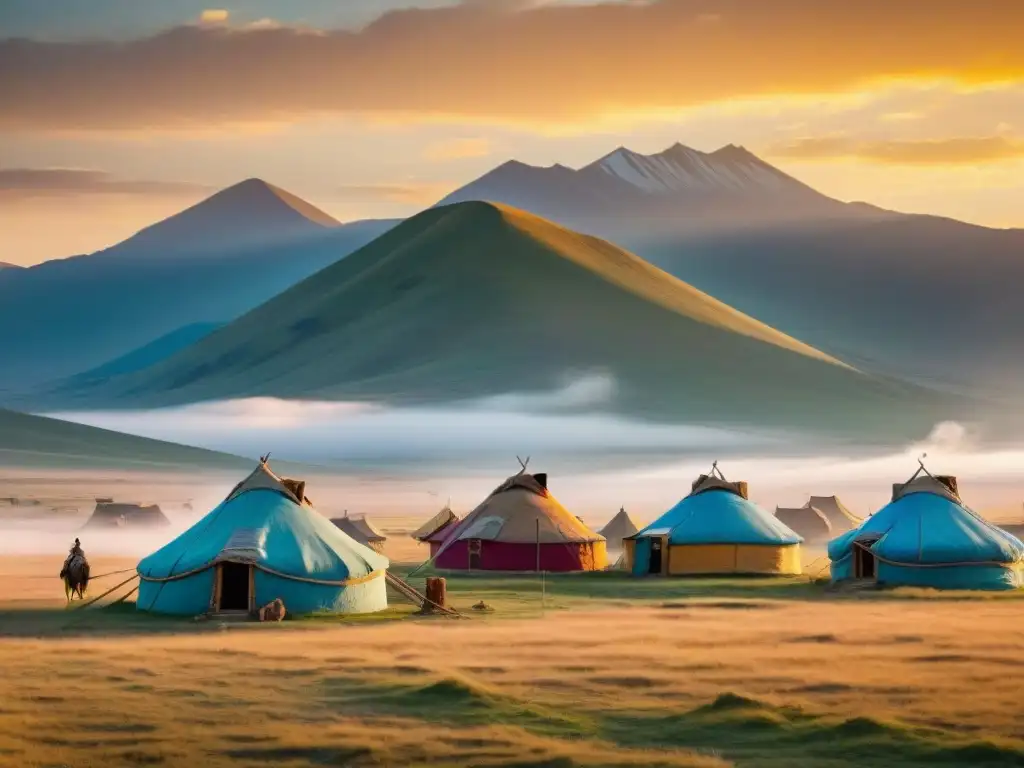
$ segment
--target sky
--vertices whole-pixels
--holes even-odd
[[[1024,226],[1024,23],[1024,4],[1020,0],[826,3],[819,0],[629,0],[614,2],[551,0],[239,0],[221,5],[190,0],[3,0],[0,17],[0,262],[28,264],[106,247],[234,182],[256,175],[299,195],[340,220],[409,215],[510,158],[536,164],[579,167],[623,145],[648,154],[680,142],[706,152],[733,142],[829,195],[904,211],[936,213],[992,227]]]

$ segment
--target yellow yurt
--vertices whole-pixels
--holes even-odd
[[[801,573],[801,537],[775,517],[748,500],[746,482],[728,482],[715,462],[709,474],[699,476],[688,495],[666,513],[625,541],[626,569],[637,575],[681,575],[744,574],[793,575]]]

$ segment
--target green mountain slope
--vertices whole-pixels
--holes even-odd
[[[96,381],[140,370],[152,365],[189,346],[223,325],[215,323],[193,323],[177,329],[108,362],[72,377],[66,382],[60,382],[60,386],[73,387],[90,384]]]
[[[41,416],[0,409],[0,466],[113,468],[151,470],[192,470],[196,469],[241,471],[252,466],[251,460],[224,453],[141,437]]]
[[[607,410],[660,420],[818,429],[841,434],[918,436],[938,419],[960,414],[965,404],[900,384],[870,377],[721,303],[612,244],[568,230],[524,212],[494,204],[470,202],[432,209],[408,220],[355,253],[316,274],[164,362],[81,394],[90,406],[156,406],[243,396],[268,395],[292,398],[363,399],[399,404],[432,403],[527,391],[549,391],[573,376],[600,372],[615,382]]]

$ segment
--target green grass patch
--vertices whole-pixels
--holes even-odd
[[[539,735],[559,737],[576,736],[595,732],[595,722],[588,716],[576,713],[568,714],[535,702],[524,701],[462,675],[452,674],[439,679],[416,679],[412,681],[373,682],[345,677],[332,678],[323,683],[327,699],[343,711],[373,716],[388,715],[459,726],[483,726],[497,724],[519,727]]]
[[[1024,766],[1024,744],[971,739],[940,729],[914,727],[895,721],[865,717],[841,718],[813,713],[796,706],[770,703],[729,692],[720,695],[711,703],[686,712],[652,717],[622,714],[605,716],[602,721],[605,736],[624,746],[683,748],[713,752],[738,765],[753,768],[782,768],[786,766],[875,766],[882,768],[943,765],[1000,766]]]

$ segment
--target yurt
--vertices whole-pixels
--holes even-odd
[[[923,464],[907,482],[894,485],[890,503],[868,518],[858,527],[831,541],[828,550],[833,581],[863,579],[890,586],[902,585],[951,589],[1002,590],[1024,586],[1024,545],[1020,540],[971,511],[960,498],[955,476],[930,475]]]
[[[316,612],[371,613],[387,607],[385,580],[388,559],[344,533],[314,509],[305,494],[305,482],[279,478],[262,459],[256,469],[232,490],[224,501],[180,536],[138,563],[140,581],[137,605],[140,610],[171,614],[194,615],[209,613],[252,613],[279,597],[290,615]]]
[[[454,527],[439,549],[434,564],[438,569],[504,571],[535,571],[562,572],[600,570],[607,566],[605,538],[594,532],[561,505],[551,493],[544,473],[529,474],[523,469],[500,485],[476,508]]]
[[[598,533],[607,540],[607,549],[612,550],[621,550],[625,539],[637,533],[639,529],[624,508],[620,507],[619,511]]]
[[[443,509],[412,533],[411,537],[416,540],[429,545],[430,549],[430,557],[433,558],[438,552],[443,543],[459,520],[458,516],[451,510],[450,505],[446,505]]]
[[[829,522],[831,534],[833,537],[857,527],[862,523],[863,519],[848,509],[837,496],[816,496],[812,495],[805,506],[812,507],[822,513]]]
[[[365,516],[357,517],[349,517],[347,511],[342,518],[332,518],[331,523],[357,541],[366,545],[382,554],[386,539],[385,535],[374,526]]]
[[[169,520],[158,505],[143,505],[132,503],[120,503],[100,501],[96,505],[93,513],[83,526],[83,530],[100,529],[135,529],[164,527],[170,525]]]
[[[806,543],[817,542],[827,542],[832,536],[832,529],[831,524],[825,514],[815,507],[809,505],[798,508],[790,508],[776,507],[775,516],[780,521],[803,538]]]
[[[709,474],[699,476],[692,485],[691,493],[659,518],[625,541],[625,568],[637,575],[686,575],[739,574],[793,575],[801,573],[800,536],[775,517],[749,501],[746,482],[728,482],[715,463]]]

